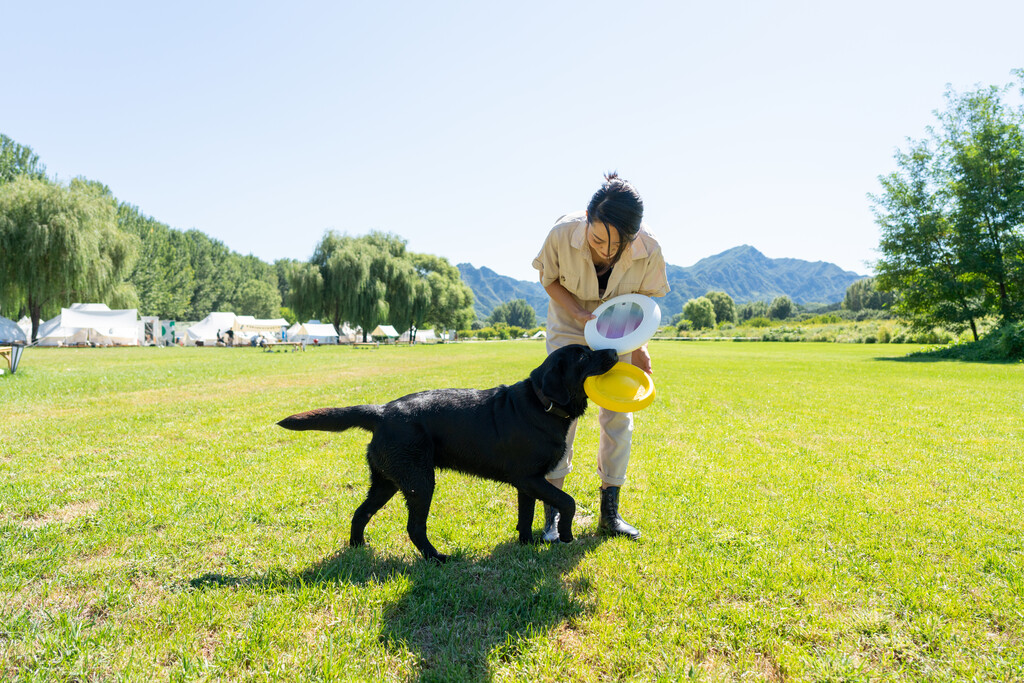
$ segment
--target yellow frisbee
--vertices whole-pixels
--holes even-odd
[[[603,375],[588,377],[584,383],[584,389],[589,398],[602,407],[612,411],[628,413],[638,411],[650,405],[656,396],[653,380],[649,374],[629,363],[618,362],[612,369]]]

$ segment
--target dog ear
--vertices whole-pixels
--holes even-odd
[[[569,358],[564,354],[549,356],[550,363],[544,365],[541,381],[541,388],[544,394],[554,402],[566,406],[570,400],[570,394],[568,384],[568,364]]]

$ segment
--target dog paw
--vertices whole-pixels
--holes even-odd
[[[424,558],[429,562],[432,562],[438,564],[444,564],[449,561],[450,557],[449,555],[438,553]]]

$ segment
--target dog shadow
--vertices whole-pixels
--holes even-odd
[[[387,582],[402,576],[411,584],[399,599],[384,606],[380,641],[389,651],[413,651],[417,665],[416,681],[437,680],[491,681],[490,662],[515,660],[530,638],[558,636],[559,627],[596,610],[596,591],[588,578],[572,575],[585,556],[595,551],[607,537],[594,533],[580,535],[572,544],[524,546],[512,540],[498,546],[486,557],[469,559],[457,553],[444,566],[417,559],[383,557],[370,547],[347,548],[322,559],[296,574],[270,574],[260,577],[237,577],[219,574],[206,574],[189,581],[193,590],[225,586],[277,590],[329,583],[362,585]]]

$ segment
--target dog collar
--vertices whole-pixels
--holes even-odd
[[[543,406],[545,406],[544,411],[547,413],[551,413],[565,419],[570,419],[570,415],[565,410],[558,406],[550,399],[546,397],[538,386],[534,385],[534,390],[537,397]]]

